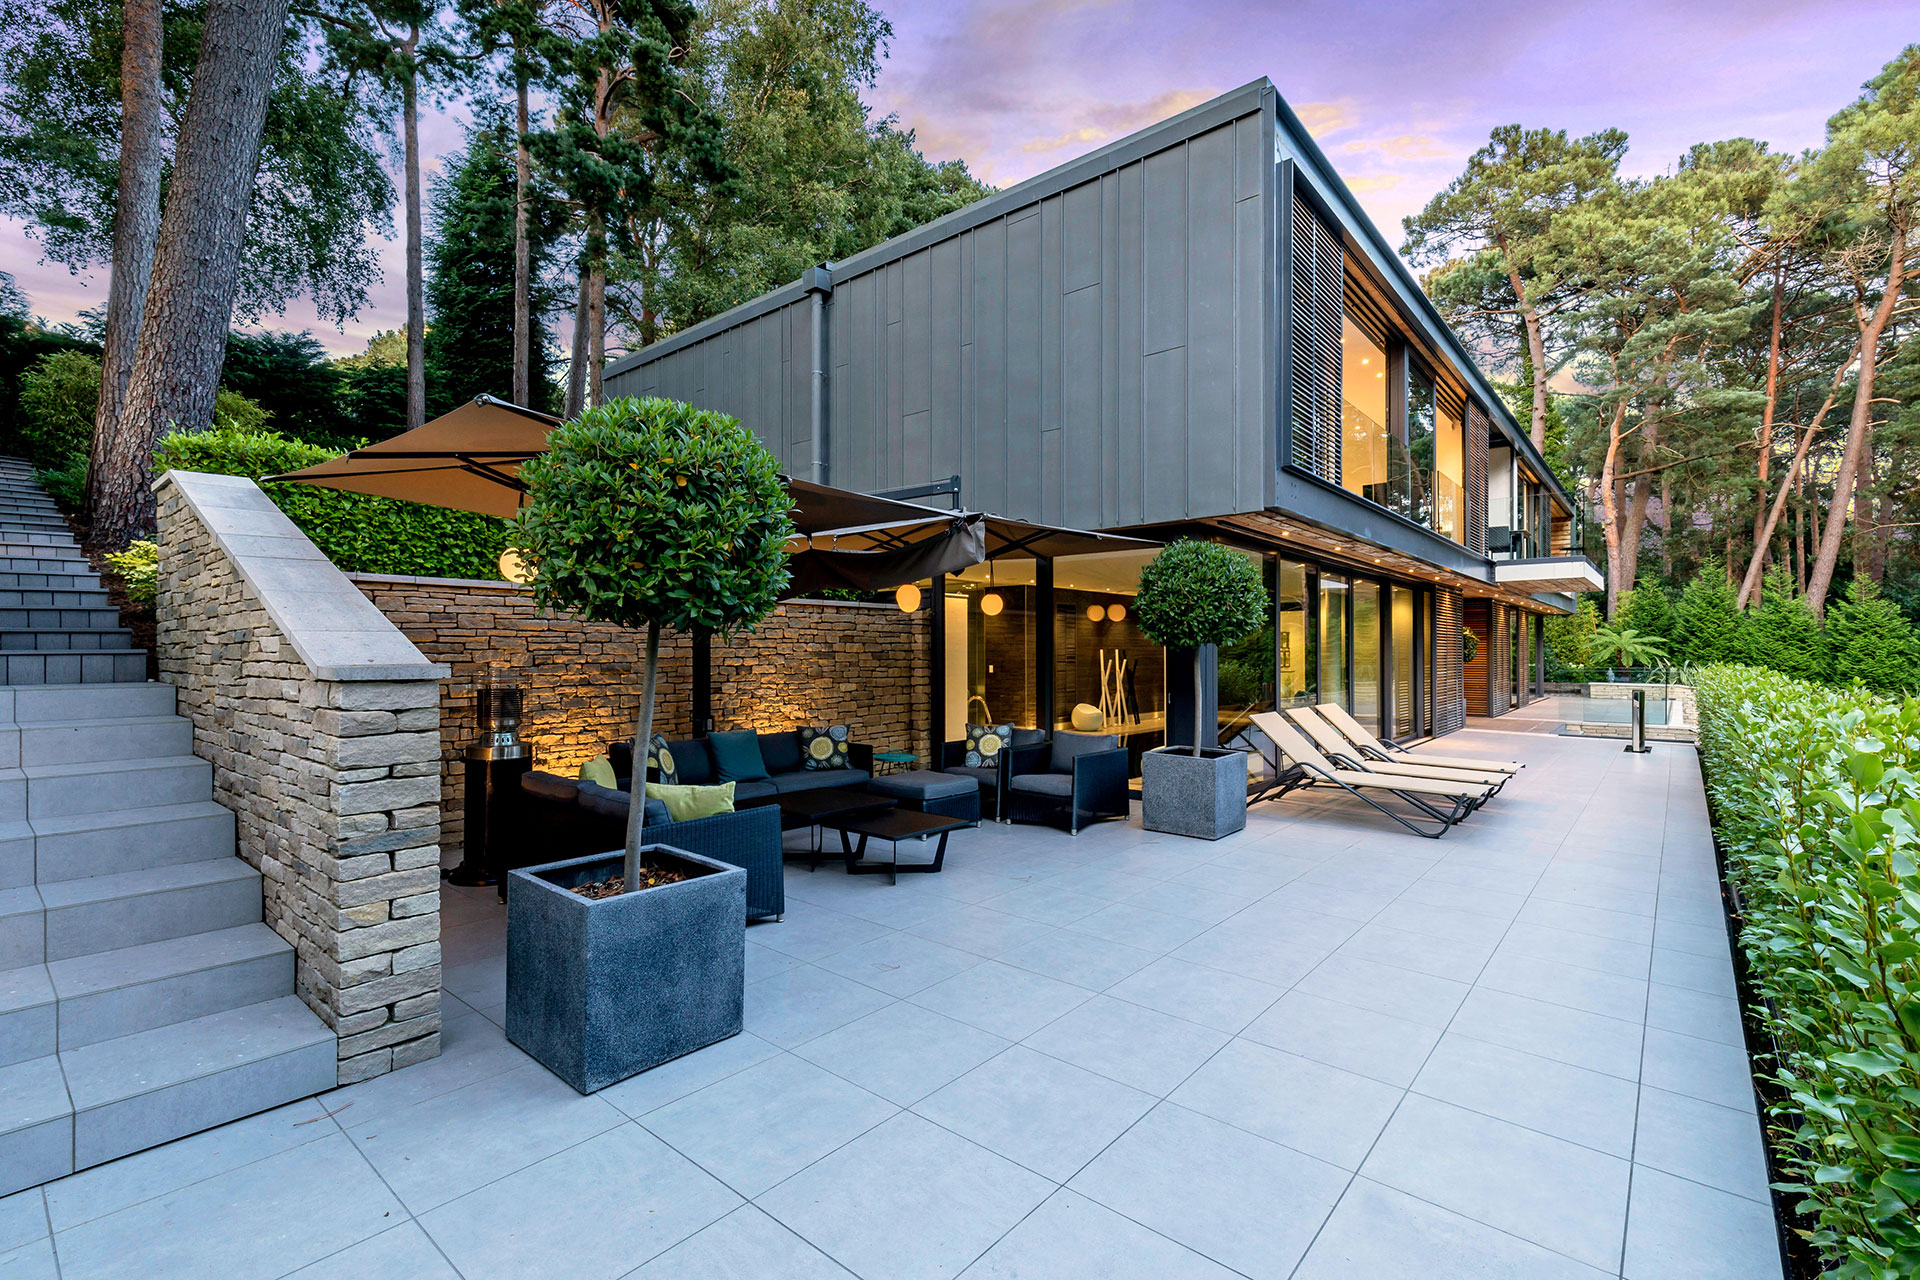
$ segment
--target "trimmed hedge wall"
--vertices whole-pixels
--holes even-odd
[[[1776,1049],[1757,1060],[1757,1068],[1771,1084],[1768,1127],[1777,1167],[1800,1197],[1797,1229],[1838,1277],[1879,1279],[1920,1275],[1920,874],[1920,697],[1890,702],[1861,689],[1837,690],[1752,667],[1714,666],[1697,672],[1700,745],[1718,842],[1742,909],[1739,933],[1758,1019]]]
[[[397,500],[299,484],[262,483],[263,490],[342,571],[475,579],[499,579],[498,559],[507,542],[507,522],[496,518]],[[156,470],[175,469],[244,476],[257,481],[337,457],[334,452],[265,430],[218,426],[201,433],[173,433],[163,438],[155,455]]]

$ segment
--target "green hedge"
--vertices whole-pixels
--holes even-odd
[[[301,484],[266,483],[261,488],[342,571],[478,579],[499,579],[498,560],[507,540],[507,522],[492,517]],[[268,431],[236,426],[218,426],[201,433],[174,433],[163,438],[155,455],[156,470],[175,469],[245,476],[258,480],[337,457],[333,452]]]
[[[1775,1084],[1768,1128],[1779,1166],[1800,1196],[1799,1230],[1839,1277],[1882,1278],[1920,1276],[1920,874],[1920,697],[1891,702],[1861,689],[1828,688],[1753,667],[1713,666],[1696,673],[1700,744],[1719,845],[1742,905],[1740,936],[1758,1016],[1778,1050],[1764,1055],[1759,1069]]]

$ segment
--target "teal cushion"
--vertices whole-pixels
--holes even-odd
[[[717,780],[721,782],[765,780],[769,775],[762,756],[757,733],[751,731],[728,731],[708,734],[708,744],[715,762]]]

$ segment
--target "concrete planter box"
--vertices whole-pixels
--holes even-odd
[[[1160,748],[1142,754],[1142,822],[1150,830],[1216,841],[1245,827],[1247,802],[1247,757],[1242,751],[1220,748],[1202,748],[1198,752],[1186,747]]]
[[[642,850],[647,865],[686,871],[689,880],[592,901],[569,890],[622,872],[623,855],[610,853],[515,870],[509,874],[506,1037],[584,1095],[742,1031],[746,871],[669,845],[652,845]]]

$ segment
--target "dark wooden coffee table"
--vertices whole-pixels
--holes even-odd
[[[848,874],[877,874],[883,871],[889,875],[889,884],[897,883],[897,873],[939,873],[942,868],[949,834],[953,831],[976,825],[970,821],[939,814],[924,813],[909,809],[895,809],[870,815],[841,817],[820,824],[840,831]],[[898,842],[912,838],[925,839],[937,835],[939,840],[931,863],[899,863]],[[866,852],[870,838],[885,840],[892,844],[893,858],[887,862],[866,862]],[[852,836],[859,836],[857,848],[852,841]]]
[[[820,832],[821,827],[835,827],[841,822],[882,814],[894,808],[896,801],[892,798],[849,788],[824,788],[779,795],[768,800],[780,808],[782,831],[811,827],[814,831],[811,868],[817,868],[822,850]]]

